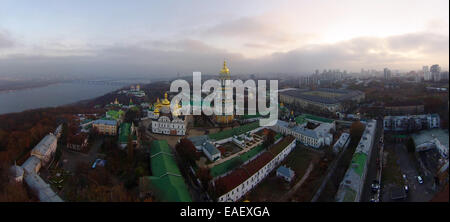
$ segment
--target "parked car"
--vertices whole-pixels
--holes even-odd
[[[380,185],[378,181],[374,180],[371,186],[372,190],[373,193],[374,191],[374,193],[378,191],[380,189]]]
[[[418,179],[419,184],[423,184],[423,180],[421,176],[417,176],[417,181]]]

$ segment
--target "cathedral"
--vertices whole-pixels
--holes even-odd
[[[224,114],[227,113],[234,113],[233,110],[234,108],[233,103],[233,99],[229,100],[225,98],[225,90],[227,89],[225,85],[225,81],[231,79],[230,76],[230,71],[227,65],[225,60],[223,66],[219,74],[219,79],[221,83],[222,89],[222,104],[217,104],[221,106],[222,106],[222,110],[221,115],[215,115],[215,121],[220,124],[227,124],[231,123],[234,119],[234,114],[228,115]]]
[[[186,120],[186,116],[182,115],[180,111],[182,105],[178,104],[172,112],[171,107],[170,109],[171,103],[168,99],[167,93],[165,93],[165,97],[161,102],[158,97],[156,104],[154,104],[154,108],[150,115],[152,120],[151,129],[152,132],[155,133],[169,135],[176,135],[180,136],[185,135],[186,131],[187,122]]]

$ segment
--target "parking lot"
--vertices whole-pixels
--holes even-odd
[[[421,175],[419,173],[418,167],[415,161],[413,160],[414,156],[408,152],[404,144],[395,144],[392,148],[396,158],[395,163],[400,170],[400,176],[402,181],[395,183],[389,183],[385,184],[382,188],[382,201],[388,202],[393,201],[391,198],[391,192],[396,188],[403,187],[404,190],[404,185],[408,186],[408,190],[406,199],[400,200],[394,200],[397,201],[420,202],[426,202],[430,200],[434,196],[434,192],[432,188],[433,184],[433,178],[429,178],[423,175]],[[421,185],[418,181],[417,177],[419,174],[423,179],[423,183]],[[383,171],[393,170],[391,166],[391,169],[387,168]],[[405,174],[406,178],[403,177]]]

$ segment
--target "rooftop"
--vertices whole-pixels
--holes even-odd
[[[288,168],[285,166],[281,166],[277,169],[277,173],[279,173],[283,175],[284,176],[289,177],[293,177],[294,175],[294,171],[289,168]]]
[[[440,143],[448,148],[449,146],[449,134],[448,130],[440,129],[430,129],[428,130],[423,130],[418,133],[412,134],[411,136],[413,139],[415,144],[417,145],[422,144],[429,141],[434,139],[434,138],[438,139]]]
[[[25,172],[30,173],[31,173],[35,172],[35,168],[41,163],[41,160],[37,157],[32,155],[22,164],[22,168],[23,168]]]
[[[232,129],[226,130],[212,134],[209,134],[208,137],[213,140],[220,140],[225,139],[231,137],[235,135],[239,135],[255,129],[259,127],[259,122],[254,122],[249,124],[248,124],[237,127]]]
[[[140,180],[140,186],[144,189],[152,189],[154,194],[159,200],[167,202],[188,202],[192,201],[187,187],[173,156],[170,148],[165,140],[156,140],[152,142],[150,150],[151,160],[151,166],[152,176],[146,177],[142,177]]]
[[[109,110],[106,112],[107,116],[111,117],[113,119],[117,120],[121,118],[121,116],[125,115],[124,114],[124,111],[122,110],[117,111],[115,110]]]
[[[118,139],[120,144],[126,144],[131,133],[131,123],[122,123],[120,126]],[[132,139],[136,139],[136,134],[135,136],[134,134]]]
[[[216,181],[216,185],[220,186],[225,190],[221,190],[219,195],[225,194],[241,184],[257,172],[274,158],[279,152],[277,154],[273,154],[273,152],[264,152],[254,159],[234,170],[230,173],[225,176],[220,178]],[[279,148],[276,148],[277,152],[281,148],[280,153],[284,149],[290,144],[285,141],[292,141],[293,137],[289,137],[288,139],[284,139],[277,144]]]
[[[327,104],[336,104],[343,101],[362,94],[362,92],[354,90],[338,89],[324,88],[321,88],[312,90],[308,89],[294,89],[282,91],[279,93],[286,95],[311,101],[313,102],[317,102]],[[309,94],[313,92],[332,93],[336,94],[332,97],[328,97]],[[338,94],[340,95],[335,95]]]
[[[57,141],[57,137],[55,135],[51,134],[47,134],[33,149],[32,152],[33,152],[37,153],[41,155],[45,155],[47,151],[50,147],[51,145]]]
[[[45,182],[40,176],[35,173],[29,173],[24,177],[25,181],[29,187],[37,192],[38,197],[41,202],[62,202],[63,200],[51,189],[50,185]]]
[[[95,120],[93,123],[93,124],[108,125],[115,125],[113,126],[117,125],[117,121],[116,120],[104,119],[97,119],[99,120]]]
[[[203,147],[204,147],[207,152],[212,155],[214,155],[220,153],[220,152],[212,143],[208,142],[206,142]]]

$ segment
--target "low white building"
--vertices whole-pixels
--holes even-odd
[[[338,153],[347,147],[350,141],[350,135],[347,133],[342,133],[338,140],[337,140],[333,146],[333,151],[334,153]]]
[[[264,152],[254,159],[223,177],[218,178],[214,183],[216,187],[220,187],[224,190],[217,200],[220,202],[234,202],[240,199],[264,179],[275,167],[279,165],[296,146],[296,139],[293,137],[286,137],[278,143],[271,147],[268,151]]]
[[[236,135],[232,137],[232,142],[241,148],[245,148],[246,144],[246,142],[250,142],[253,141],[253,137],[249,136],[245,134],[241,134],[243,135]]]
[[[194,145],[198,152],[199,151],[200,151],[204,153],[210,161],[215,161],[221,158],[221,153],[216,147],[209,139],[207,135],[202,135],[204,136],[198,136],[189,138],[189,139]]]
[[[366,178],[368,163],[371,157],[372,149],[374,145],[375,141],[375,136],[377,125],[377,120],[370,120],[365,123],[365,129],[357,146],[353,155],[350,165],[347,170],[342,181],[341,182],[335,197],[336,202],[359,202],[361,197],[362,192]]]
[[[33,149],[31,152],[31,156],[23,163],[21,167],[23,171],[22,175],[25,182],[29,187],[31,189],[36,192],[38,197],[41,202],[62,202],[63,200],[51,189],[50,185],[45,182],[38,174],[39,171],[43,165],[47,164],[52,157],[56,150],[57,144],[57,137],[51,133],[43,138]]]
[[[281,166],[277,169],[276,174],[277,176],[281,177],[285,180],[289,182],[291,182],[293,179],[295,175],[294,171],[289,168],[288,168],[285,166]]]
[[[41,202],[63,202],[63,200],[51,189],[50,185],[45,182],[40,176],[35,173],[26,173],[24,179],[27,184],[30,188],[31,190],[35,191],[38,197]]]
[[[22,165],[22,167],[26,173],[35,173],[39,172],[40,169],[42,165],[41,162],[41,160],[37,157],[33,155],[32,154]]]
[[[205,142],[202,147],[202,150],[205,155],[206,155],[209,160],[214,162],[215,161],[221,158],[221,153],[213,144],[209,142]]]
[[[51,133],[47,135],[33,148],[32,152],[31,150],[31,155],[35,156],[42,160],[42,161],[44,165],[49,161],[53,154],[56,150],[57,146],[57,137]]]
[[[334,124],[324,123],[318,123],[314,129],[308,128],[306,123],[299,125],[294,122],[289,122],[278,120],[276,124],[270,127],[273,130],[279,133],[286,135],[291,135],[295,137],[298,141],[307,146],[315,148],[319,148],[325,145],[331,145],[334,136],[330,133],[331,129],[334,129]]]

